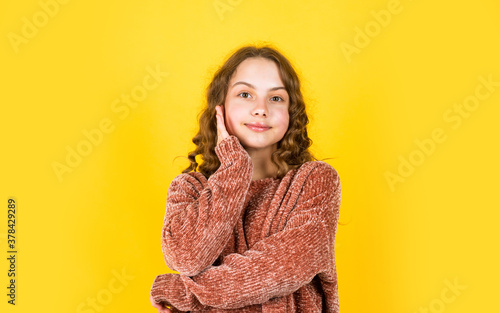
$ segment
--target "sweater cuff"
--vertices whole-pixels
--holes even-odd
[[[208,309],[192,297],[188,299],[186,293],[185,287],[180,275],[178,274],[168,273],[170,274],[162,274],[157,276],[154,281],[151,290],[151,295],[156,303],[161,304],[169,308],[174,313],[188,312],[194,310]],[[176,307],[185,307],[181,310]],[[175,307],[173,303],[177,304]]]
[[[245,158],[250,159],[250,157],[246,151],[241,144],[238,138],[234,135],[230,135],[230,136],[224,139],[215,147],[215,151],[220,160],[221,164],[231,164],[236,159]]]
[[[153,283],[151,290],[151,295],[157,304],[158,303],[164,302],[168,303],[168,299],[165,297],[166,293],[166,289],[168,281],[168,275],[170,274],[161,274],[156,277]]]

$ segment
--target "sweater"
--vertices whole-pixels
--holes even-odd
[[[166,265],[177,273],[160,274],[156,277],[151,288],[151,295],[156,303],[164,303],[174,312],[323,312],[335,313],[339,312],[337,275],[335,261],[334,244],[339,214],[341,192],[339,175],[331,165],[322,161],[309,161],[290,171],[281,179],[271,177],[252,181],[253,164],[249,155],[235,136],[231,135],[221,141],[214,149],[222,165],[207,179],[201,172],[182,173],[173,179],[167,191],[167,202],[161,237],[161,245]]]

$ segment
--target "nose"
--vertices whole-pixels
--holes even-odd
[[[254,107],[252,111],[252,115],[258,117],[256,116],[263,117],[267,117],[268,115],[268,109],[267,104],[265,98],[261,98],[256,101],[256,105]]]

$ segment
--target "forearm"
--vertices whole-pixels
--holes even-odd
[[[190,277],[184,275],[170,274],[160,275],[154,285],[153,295],[160,301],[165,301],[182,310],[195,310],[204,307],[214,307],[222,309],[236,309],[264,303],[272,298],[285,296],[294,292],[304,285],[308,283],[319,273],[326,273],[331,270],[333,249],[329,246],[331,230],[325,223],[312,219],[305,224],[271,236],[255,244],[253,248],[242,254],[230,254],[224,258],[222,265],[210,267],[198,275]]]
[[[211,267],[195,277],[180,276],[185,286],[185,299],[195,299],[204,305],[225,309],[234,309],[267,302],[272,298],[285,296],[294,292],[312,280],[316,274],[328,271],[330,263],[329,250],[324,248],[324,229],[318,229],[317,224],[311,223],[296,231],[278,236],[269,237],[260,244],[256,244],[254,248],[242,254],[231,254],[226,257],[221,266]],[[308,238],[302,234],[317,234]]]
[[[230,238],[238,218],[244,206],[244,202],[251,179],[253,170],[251,160],[234,136],[220,143],[216,150],[221,160],[221,167],[205,181],[200,174],[191,176],[187,174],[183,175],[186,179],[173,181],[169,193],[167,201],[167,208],[162,231],[162,248],[166,263],[170,268],[188,276],[194,276],[212,264],[220,254]]]

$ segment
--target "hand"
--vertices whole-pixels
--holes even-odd
[[[230,136],[226,129],[225,125],[224,116],[223,106],[222,105],[220,106],[216,106],[217,129],[217,145],[224,139]]]
[[[157,309],[159,313],[171,313],[172,311],[161,304],[156,303],[152,296],[150,296],[150,300],[152,305]]]

